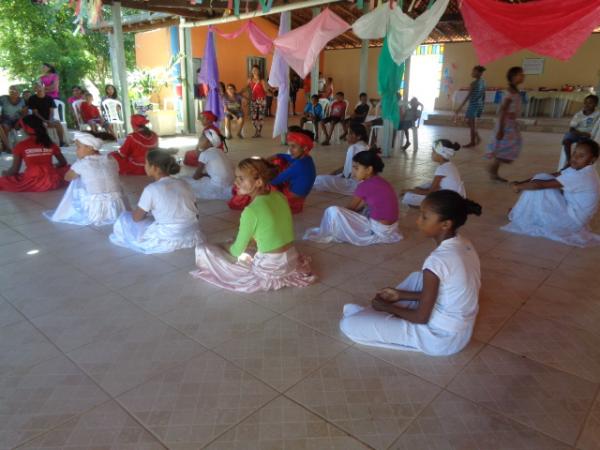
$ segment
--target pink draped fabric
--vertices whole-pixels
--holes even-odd
[[[257,50],[262,54],[267,54],[271,52],[273,48],[273,40],[266,34],[253,22],[250,20],[243,24],[239,30],[229,33],[225,33],[214,26],[210,26],[209,29],[213,31],[221,37],[229,40],[234,39],[247,32],[250,40]]]
[[[524,3],[507,3],[496,0],[463,0],[460,9],[474,46],[480,63],[484,64],[523,49],[527,49],[536,53],[564,60],[569,59],[590,35],[594,28],[600,24],[600,0],[536,0]]]
[[[331,40],[348,30],[351,26],[329,9],[325,9],[324,11],[308,23],[289,32],[282,36],[277,37],[274,41],[274,45],[288,64],[301,78],[305,78],[310,71],[316,59],[327,43]]]

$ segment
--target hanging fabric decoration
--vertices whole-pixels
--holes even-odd
[[[471,37],[480,63],[484,64],[523,49],[527,49],[539,54],[565,60],[571,57],[600,23],[600,0],[539,0],[522,3],[506,3],[495,0],[463,0],[460,9],[467,29]]]
[[[234,0],[234,15],[237,17],[241,16],[240,15],[240,0]]]
[[[268,84],[279,89],[277,100],[277,106],[273,134],[274,138],[287,132],[288,122],[289,87],[289,67],[277,48],[274,53],[270,72],[268,80]],[[282,36],[290,31],[289,22],[290,11],[287,11],[280,14],[280,23],[278,36]]]
[[[214,26],[210,26],[209,29],[217,34],[221,37],[227,39],[234,39],[247,32],[250,40],[257,50],[262,54],[267,54],[271,52],[273,48],[273,40],[265,33],[251,20],[249,20],[243,24],[239,30],[229,33],[223,32]]]
[[[357,9],[362,10],[364,7],[364,0],[357,0],[356,3],[356,5]]]
[[[207,101],[205,110],[212,111],[220,121],[223,117],[223,103],[219,91],[219,75],[214,40],[214,34],[210,29],[207,35],[207,38],[200,73],[198,77],[198,84],[206,84],[208,87]]]
[[[381,97],[381,104],[382,118],[389,120],[393,124],[395,129],[398,128],[400,119],[399,114],[398,99],[398,91],[400,90],[405,68],[405,63],[399,65],[395,63],[390,52],[388,39],[386,36],[380,55],[378,65],[378,91]]]
[[[328,42],[348,30],[351,26],[328,8],[323,11],[323,12],[306,24],[291,31],[282,36],[278,36],[274,41],[274,45],[288,64],[302,79],[309,73],[316,59]]]
[[[401,8],[390,9],[388,2],[381,4],[373,11],[359,18],[352,26],[354,32],[360,39],[380,39],[387,36],[390,54],[396,64],[401,64],[411,55],[415,48],[427,38],[440,19],[447,7],[449,0],[437,0],[433,6],[415,19],[402,12]]]

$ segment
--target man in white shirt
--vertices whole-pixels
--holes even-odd
[[[577,112],[573,117],[570,123],[570,128],[563,138],[563,148],[565,153],[566,159],[565,167],[568,167],[570,163],[571,151],[572,144],[577,143],[585,139],[589,139],[592,135],[595,126],[600,119],[600,111],[595,110],[597,109],[599,98],[595,95],[588,95],[584,100],[584,106],[582,110]]]

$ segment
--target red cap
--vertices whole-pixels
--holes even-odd
[[[212,111],[203,111],[201,114],[208,120],[214,122],[216,122],[218,118],[217,117]]]
[[[138,114],[134,114],[131,118],[131,124],[133,128],[138,128],[148,124],[148,120],[145,116]]]
[[[298,144],[308,152],[312,150],[314,146],[313,140],[307,135],[303,133],[299,132],[289,132],[287,135],[287,142],[294,142]]]

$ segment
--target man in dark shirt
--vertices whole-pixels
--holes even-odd
[[[347,135],[348,129],[349,124],[354,123],[364,123],[365,120],[370,110],[370,106],[368,104],[368,98],[366,93],[361,93],[359,97],[360,103],[355,107],[354,111],[349,118],[345,119],[342,123],[344,131],[340,139],[344,139]]]
[[[56,130],[59,140],[59,146],[61,147],[65,146],[64,141],[64,133],[62,125],[59,121],[54,119],[54,110],[56,107],[54,100],[45,94],[45,90],[44,86],[40,84],[36,84],[34,87],[35,94],[30,97],[27,104],[33,115],[35,115],[42,119],[47,128]]]

